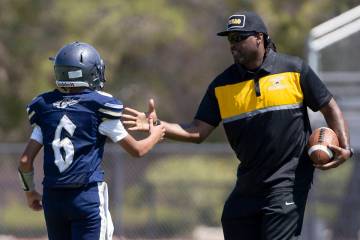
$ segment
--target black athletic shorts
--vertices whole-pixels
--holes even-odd
[[[291,240],[296,239],[300,235],[301,231],[308,191],[301,191],[293,192],[287,190],[285,191],[274,192],[263,197],[250,197],[242,196],[235,191],[230,195],[225,204],[221,221],[225,240]]]

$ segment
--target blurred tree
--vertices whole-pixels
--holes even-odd
[[[54,56],[57,50],[65,44],[77,40],[87,42],[94,45],[99,51],[105,61],[107,69],[106,73],[108,82],[104,88],[127,104],[145,111],[148,97],[155,97],[161,117],[171,120],[187,121],[192,118],[209,82],[232,62],[226,39],[215,36],[217,32],[224,29],[228,15],[239,9],[255,10],[264,18],[272,36],[281,52],[303,56],[308,32],[312,27],[358,4],[358,0],[343,0],[334,2],[330,0],[274,1],[225,0],[227,1],[211,0],[207,1],[193,0],[180,1],[176,0],[131,1],[121,0],[109,0],[101,2],[94,0],[63,1],[49,0],[1,0],[0,17],[0,82],[2,86],[0,90],[0,136],[6,136],[6,141],[17,141],[26,139],[29,132],[26,121],[25,105],[36,95],[54,87],[52,64],[48,60],[48,56]],[[213,140],[225,139],[219,134],[213,134]]]
[[[144,72],[140,67],[143,58],[171,39],[176,38],[181,39],[185,28],[182,14],[167,2],[162,0],[152,1],[107,1],[100,4],[96,0],[89,1],[79,0],[75,6],[73,1],[44,1],[3,0],[0,12],[0,81],[3,85],[0,91],[1,104],[0,113],[0,135],[7,135],[7,141],[25,139],[24,131],[18,127],[26,126],[25,105],[36,95],[54,87],[52,66],[47,57],[53,56],[60,47],[67,43],[77,40],[87,42],[94,45],[101,53],[108,67],[107,76],[111,86],[115,91],[124,86],[125,100],[130,99],[126,94],[131,96],[131,88],[138,86],[133,84],[131,78],[125,78],[129,81],[121,81],[121,84],[111,81],[123,77],[132,76],[139,72]],[[140,87],[143,80],[137,81]],[[115,78],[117,74],[121,76]]]

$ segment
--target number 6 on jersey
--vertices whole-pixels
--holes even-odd
[[[61,140],[61,133],[63,129],[72,136],[73,136],[76,127],[72,121],[65,115],[61,118],[61,119],[56,129],[54,139],[52,142],[52,147],[54,152],[55,162],[56,166],[58,167],[60,172],[64,171],[72,164],[74,155],[74,147],[71,141],[68,137],[66,137]],[[65,160],[61,152],[61,148],[63,148],[65,153]]]

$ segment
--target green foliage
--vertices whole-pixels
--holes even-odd
[[[25,205],[14,199],[12,199],[6,206],[2,206],[0,220],[1,226],[5,229],[12,229],[10,230],[19,229],[20,225],[22,230],[34,230],[39,231],[44,230],[45,222],[43,212],[36,212],[31,210]]]
[[[123,0],[109,0],[100,2],[95,0],[64,1],[48,0],[2,0],[0,11],[0,82],[2,86],[0,90],[1,109],[0,114],[4,116],[0,118],[0,136],[7,135],[7,141],[17,141],[25,139],[28,133],[22,129],[28,124],[25,115],[25,106],[35,96],[54,87],[52,64],[47,57],[55,55],[58,49],[67,43],[78,40],[92,44],[98,49],[105,61],[107,67],[106,74],[108,82],[105,90],[112,93],[126,104],[144,110],[148,97],[155,97],[159,107],[158,112],[164,119],[186,121],[192,118],[209,82],[227,66],[232,62],[226,39],[215,36],[218,31],[223,30],[228,15],[240,9],[256,10],[265,20],[270,30],[271,35],[281,52],[303,56],[308,32],[312,27],[358,4],[357,0],[287,1],[283,0],[271,1],[228,0],[224,1],[195,1],[191,0],[181,1],[159,0],[150,1],[144,0],[131,1]],[[218,133],[214,140],[224,139]],[[8,99],[16,99],[9,103]]]
[[[193,227],[197,225],[219,226],[223,204],[235,181],[236,162],[232,159],[198,156],[178,156],[164,159],[157,161],[148,168],[145,174],[144,181],[126,190],[124,208],[124,214],[125,224],[129,230],[136,228],[138,232],[142,228],[151,222],[151,228],[155,231],[162,229],[166,229],[166,231],[159,231],[173,235],[191,232]]]
[[[347,164],[343,164],[336,168],[336,171],[329,171],[321,172],[318,176],[318,181],[316,184],[320,185],[319,186],[320,191],[323,191],[323,193],[330,194],[334,197],[341,197],[346,189],[345,189],[348,184],[349,177],[350,177],[352,172],[353,166],[353,162],[349,161],[345,163]],[[332,186],[336,186],[337,187],[332,187]]]
[[[346,192],[346,188],[349,184],[349,179],[351,176],[354,163],[350,161],[337,167],[335,171],[329,171],[321,172],[317,177],[316,187],[315,191],[317,196],[319,196],[322,201],[317,203],[315,207],[317,210],[316,214],[321,218],[331,222],[335,221],[341,209],[338,204],[338,202],[326,202],[325,197],[323,200],[322,196],[326,196],[327,199],[337,199],[341,200]]]
[[[212,158],[207,159],[202,156],[190,155],[192,156],[172,156],[172,158],[156,162],[147,173],[146,179],[153,184],[165,184],[171,181],[179,183],[203,182],[208,184],[221,182],[230,183],[234,180],[235,165],[237,161],[219,158],[215,160]]]

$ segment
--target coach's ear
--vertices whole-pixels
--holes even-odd
[[[264,34],[262,33],[258,33],[254,36],[256,37],[256,41],[258,48],[260,45],[262,41],[264,45],[265,43]]]

